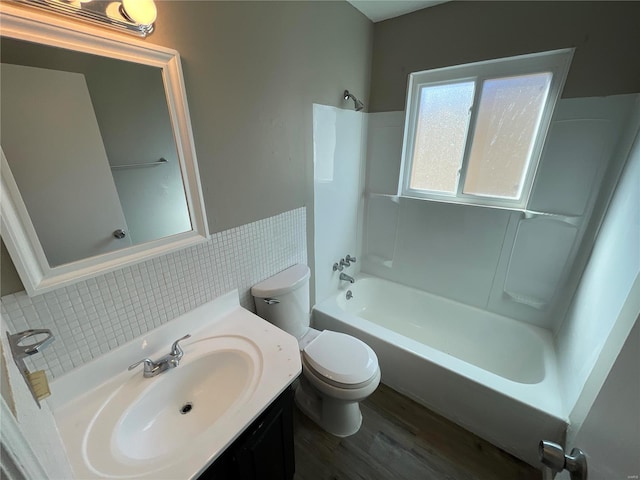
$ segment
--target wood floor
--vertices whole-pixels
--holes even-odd
[[[543,477],[539,471],[385,386],[381,384],[377,391],[361,404],[363,424],[358,434],[342,439],[327,434],[296,409],[294,417],[294,437],[296,464],[295,480],[517,480],[539,480]]]

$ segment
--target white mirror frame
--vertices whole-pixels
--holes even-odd
[[[8,4],[1,2],[0,7],[1,35],[8,37],[161,68],[169,113],[172,124],[192,227],[190,231],[55,267],[49,265],[26,208],[4,155],[2,153],[0,204],[1,229],[2,237],[29,296],[37,295],[68,285],[206,241],[209,235],[199,176],[179,52],[105,30]]]

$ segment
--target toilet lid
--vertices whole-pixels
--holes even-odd
[[[338,383],[345,384],[359,384],[367,381],[374,376],[378,368],[378,361],[375,352],[367,345],[358,339],[342,333],[325,330],[304,349],[303,354],[310,366],[319,374]]]

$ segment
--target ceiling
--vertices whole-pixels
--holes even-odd
[[[350,3],[357,9],[374,22],[377,22],[409,13],[418,10],[436,5],[447,1],[439,0],[346,0]]]

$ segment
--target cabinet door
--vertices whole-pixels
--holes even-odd
[[[293,437],[293,389],[287,388],[267,409],[212,465],[199,476],[197,480],[292,480],[295,468]]]
[[[293,420],[292,415],[293,401],[293,391],[288,388],[257,423],[246,439],[239,445],[234,455],[239,474],[239,478],[243,480],[292,480],[295,469],[293,438]]]

